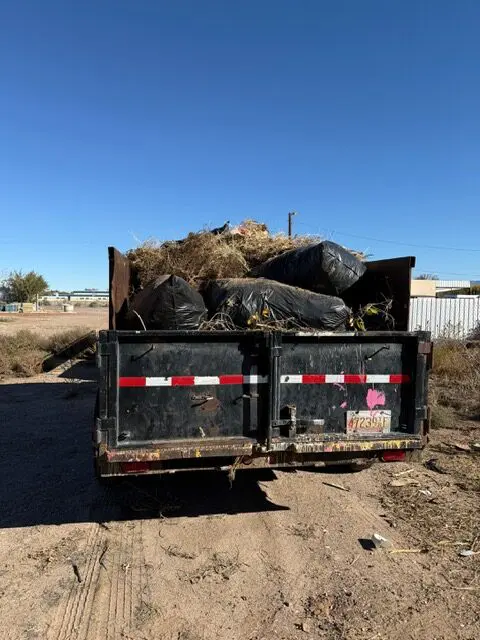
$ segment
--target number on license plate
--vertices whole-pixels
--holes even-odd
[[[384,433],[390,431],[391,421],[391,411],[387,410],[374,410],[370,411],[348,411],[346,416],[347,420],[347,433]]]

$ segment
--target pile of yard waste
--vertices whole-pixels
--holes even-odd
[[[289,237],[284,234],[271,234],[265,224],[248,220],[233,228],[226,224],[222,227],[190,234],[182,240],[162,242],[147,242],[127,253],[132,269],[134,287],[122,325],[124,329],[192,330],[205,329],[308,329],[336,331],[352,326],[352,312],[341,297],[364,276],[366,269],[362,255],[329,241],[312,236]]]

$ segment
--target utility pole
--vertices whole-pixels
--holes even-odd
[[[292,236],[292,217],[293,217],[298,214],[294,211],[288,213],[288,237],[291,238]]]

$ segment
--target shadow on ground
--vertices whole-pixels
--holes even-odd
[[[15,527],[95,521],[99,522],[140,518],[214,515],[287,509],[270,502],[257,482],[276,479],[271,470],[239,472],[231,489],[226,474],[200,472],[126,479],[106,488],[99,486],[94,477],[91,441],[96,385],[91,381],[95,373],[95,368],[82,365],[49,382],[30,382],[0,385],[0,527]]]

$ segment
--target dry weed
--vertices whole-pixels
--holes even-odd
[[[206,579],[220,580],[228,580],[240,569],[243,563],[239,561],[239,556],[238,551],[235,556],[228,553],[215,552],[207,562],[196,571],[186,576],[189,582],[193,584],[200,582]]]
[[[172,557],[177,557],[183,559],[194,560],[197,556],[197,554],[187,552],[183,550],[176,545],[172,545],[163,548],[166,554]]]
[[[11,370],[16,376],[23,377],[28,377],[36,375],[41,371],[43,359],[45,358],[46,352],[34,348],[31,350],[22,352],[13,358],[11,365]]]
[[[48,353],[57,354],[73,343],[80,339],[85,337],[88,332],[81,328],[77,328],[55,334],[44,340],[44,345]],[[92,347],[96,338],[93,332],[90,331]]]
[[[469,348],[466,343],[459,340],[449,339],[443,339],[435,343],[434,350],[434,373],[440,381],[460,383],[464,386],[477,389],[480,382],[480,349],[476,348]]]
[[[471,417],[477,415],[480,411],[480,403],[478,391],[480,387],[480,348],[474,347],[460,340],[444,339],[435,343],[434,350],[432,385],[430,400],[432,406],[433,420],[432,426],[447,426],[448,413],[441,408],[458,411],[461,415]],[[455,425],[455,417],[452,410],[450,418],[450,426]]]
[[[308,540],[312,538],[316,537],[316,528],[314,524],[297,523],[297,524],[291,526],[288,530],[292,535],[302,538],[304,540]]]
[[[46,338],[28,330],[21,330],[12,335],[0,335],[0,376],[9,376],[26,377],[36,375],[42,371],[42,363],[47,356],[57,354],[80,338],[85,336],[85,330],[81,328],[55,334],[50,337]],[[91,344],[96,338],[92,332]]]
[[[442,404],[432,403],[431,410],[431,427],[435,429],[449,429],[457,427],[457,421],[454,410],[448,406],[443,406]]]

